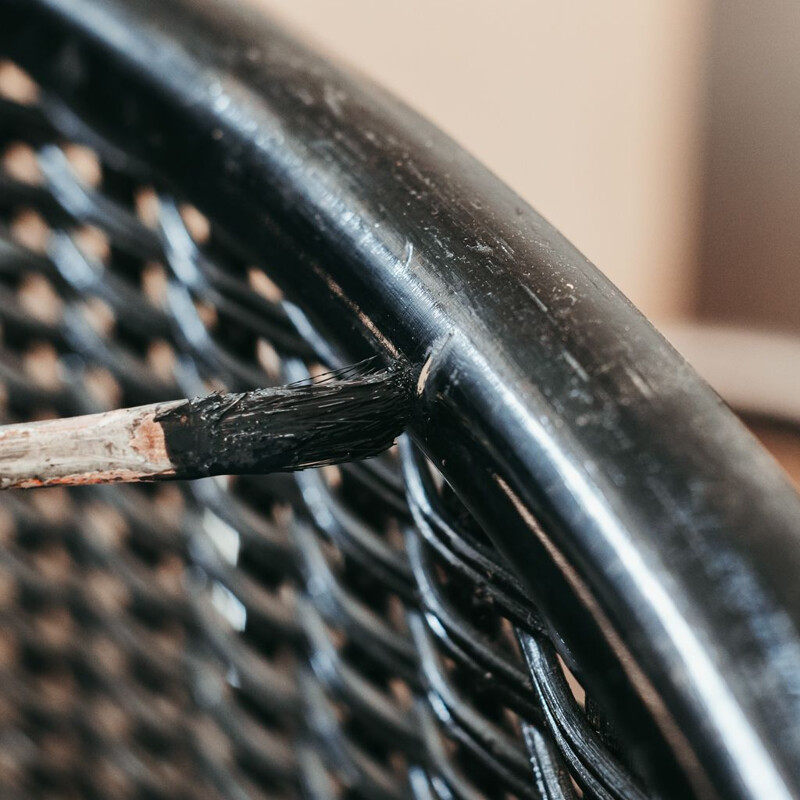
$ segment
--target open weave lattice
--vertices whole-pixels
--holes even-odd
[[[407,440],[394,453],[368,462],[283,476],[211,479],[184,485],[125,486],[4,494],[0,504],[0,796],[77,798],[456,797],[636,798],[642,795],[597,708],[561,664],[529,596],[451,491]],[[269,279],[269,265],[246,263],[199,213],[166,192],[155,177],[88,131],[81,145],[67,141],[48,123],[47,103],[15,68],[5,65],[0,110],[0,294],[2,422],[71,415],[200,394],[216,387],[236,391],[282,383],[337,364],[302,314]]]

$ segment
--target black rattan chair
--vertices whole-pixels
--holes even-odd
[[[395,453],[369,462],[298,474],[171,485],[57,490],[0,497],[0,782],[2,798],[490,798],[800,798],[800,502],[781,474],[736,419],[624,297],[548,224],[453,142],[383,91],[315,55],[254,13],[215,0],[0,0],[0,51],[36,83],[5,66],[0,131],[6,166],[0,177],[0,368],[6,421],[78,413],[202,393],[214,385],[237,390],[279,382],[376,353],[421,364],[416,420]]]

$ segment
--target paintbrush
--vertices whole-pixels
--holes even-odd
[[[0,426],[0,485],[1,489],[196,478],[220,475],[294,471],[371,457],[390,447],[409,421],[414,392],[411,367],[403,363],[375,371],[362,364],[322,376],[319,380],[235,394],[215,393],[199,398],[158,403],[83,416]]]

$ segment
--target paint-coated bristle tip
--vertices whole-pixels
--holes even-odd
[[[413,368],[404,363],[396,363],[387,368],[377,369],[369,364],[356,365],[324,376],[315,382],[302,382],[275,389],[265,389],[238,395],[213,395],[188,401],[157,417],[164,430],[167,452],[179,476],[192,476],[290,471],[368,458],[386,450],[409,423],[413,407],[414,393]]]

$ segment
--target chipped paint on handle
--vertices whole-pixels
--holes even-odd
[[[0,429],[0,488],[29,488],[53,485],[68,485],[143,480],[174,476],[174,469],[166,452],[163,428],[154,420],[157,415],[168,411],[184,401],[175,401],[70,418],[9,425]]]

